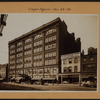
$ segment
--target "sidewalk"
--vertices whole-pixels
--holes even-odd
[[[56,84],[52,85],[54,84],[42,85],[27,84],[22,84],[7,82],[9,83],[5,82],[2,84],[2,90],[4,86],[5,89],[5,91],[7,87],[8,90],[26,90],[41,91],[87,91],[85,90],[92,91],[96,91],[96,88],[84,87],[80,87],[79,84]]]

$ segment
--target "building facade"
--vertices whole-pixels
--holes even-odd
[[[2,80],[7,81],[8,79],[8,64],[0,64],[0,80]]]
[[[61,67],[62,65],[61,69],[62,69],[60,74],[59,75],[60,79],[61,77],[61,84],[63,81],[67,81],[69,83],[77,83],[81,81],[80,79],[81,75],[80,73],[81,71],[81,53],[80,52],[76,52],[74,53],[66,54],[61,56]]]
[[[58,80],[58,73],[62,72],[61,71],[61,55],[74,52],[77,52],[81,50],[81,45],[80,38],[79,38],[75,40],[75,38],[74,33],[70,34],[67,30],[67,26],[64,21],[61,21],[60,18],[58,18],[54,20],[31,31],[9,42],[9,76],[17,77],[18,74],[26,74],[30,76],[31,76],[32,79],[37,80],[43,79],[44,81],[48,80],[48,81],[56,79]]]
[[[81,53],[81,52],[72,53],[63,55],[61,57],[61,73],[57,74],[59,75],[59,79],[61,82],[62,83],[63,81],[67,81],[69,83],[79,83],[80,86],[83,80],[84,81],[97,81],[97,49],[96,49],[92,47],[91,47],[89,48],[88,49],[88,54],[84,55],[84,52]]]
[[[84,80],[88,80],[92,81],[93,80],[97,80],[97,49],[92,47],[91,47],[89,48],[88,49],[88,54],[86,55],[82,54],[81,63],[82,61],[81,65],[82,67],[81,68],[82,78],[83,82]]]

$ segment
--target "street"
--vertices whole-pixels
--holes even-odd
[[[53,84],[55,85],[51,84],[45,85],[41,85],[27,84],[22,83],[24,84],[11,83],[9,82],[10,83],[5,82],[4,83],[0,83],[0,90],[23,90],[38,91],[96,91],[96,88],[88,87],[82,87],[81,85],[81,87],[77,84]]]

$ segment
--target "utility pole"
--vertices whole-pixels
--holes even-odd
[[[6,20],[8,15],[6,14],[0,14],[0,36],[4,35],[2,33],[4,26],[6,26]]]

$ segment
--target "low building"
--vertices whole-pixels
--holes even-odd
[[[8,64],[0,64],[0,77],[1,81],[2,79],[6,81],[7,81],[8,77]]]
[[[80,74],[81,70],[81,66],[80,68],[81,64],[81,53],[79,52],[74,52],[76,53],[72,53],[64,55],[61,56],[61,73],[59,73],[59,79],[61,79],[61,84],[63,81],[67,81],[69,83],[76,83],[81,82],[80,76],[81,78],[81,72]]]
[[[82,78],[83,82],[85,80],[90,80],[91,81],[96,79],[97,77],[97,49],[96,49],[92,47],[88,48],[88,54],[85,54],[87,55],[82,54],[81,61],[81,68]]]
[[[97,49],[96,49],[92,47],[91,47],[89,48],[88,49],[88,54],[84,55],[84,52],[80,53],[81,52],[72,53],[64,55],[61,56],[61,73],[57,74],[59,75],[59,79],[62,84],[63,81],[67,81],[69,83],[79,83],[80,86],[83,80],[84,81],[96,81],[97,79]]]

